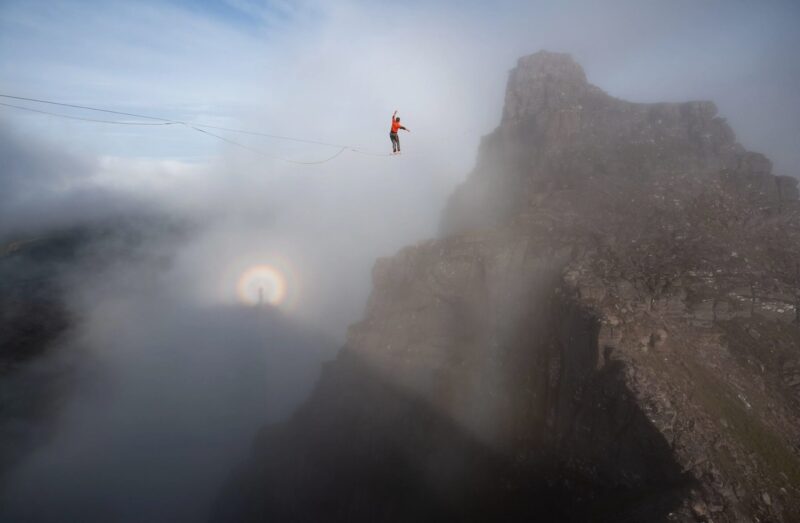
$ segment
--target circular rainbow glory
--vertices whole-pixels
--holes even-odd
[[[286,279],[282,273],[270,265],[256,265],[243,272],[236,285],[238,299],[243,303],[249,305],[269,304],[273,306],[279,306],[284,303],[287,296],[287,286]]]

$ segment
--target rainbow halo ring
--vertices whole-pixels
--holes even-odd
[[[237,298],[242,303],[248,305],[259,305],[266,304],[278,307],[286,304],[289,292],[289,286],[285,274],[272,265],[260,264],[249,268],[242,273],[237,282],[236,289]]]

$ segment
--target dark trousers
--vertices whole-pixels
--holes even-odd
[[[394,152],[399,152],[400,150],[400,146],[399,137],[397,133],[391,133],[390,131],[390,138],[392,143],[393,151]]]

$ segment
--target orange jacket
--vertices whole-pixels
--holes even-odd
[[[401,129],[405,130],[407,129],[403,126],[401,124],[398,120],[397,122],[396,119],[393,115],[392,118],[391,133],[397,133],[399,129]]]

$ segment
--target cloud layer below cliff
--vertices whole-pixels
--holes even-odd
[[[190,225],[191,234],[174,238],[150,230],[136,257],[115,259],[103,274],[71,273],[68,302],[84,320],[66,349],[79,360],[78,389],[67,399],[53,443],[31,457],[14,476],[13,491],[19,511],[37,507],[36,519],[68,514],[75,520],[164,521],[199,512],[198,493],[210,494],[263,421],[285,416],[310,387],[319,364],[344,337],[346,326],[359,318],[370,288],[370,270],[375,258],[434,234],[446,198],[473,165],[480,138],[499,122],[507,73],[519,56],[544,48],[572,53],[594,83],[616,96],[636,101],[714,99],[747,148],[768,154],[781,174],[796,174],[800,159],[800,67],[796,4],[707,1],[639,2],[406,2],[399,5],[362,2],[136,2],[9,2],[0,5],[0,92],[356,146],[377,156],[345,152],[336,160],[311,167],[273,159],[318,160],[337,152],[335,148],[218,131],[224,137],[265,153],[259,154],[181,126],[137,127],[70,121],[0,106],[0,242],[49,236],[54,229],[106,223],[114,217],[147,215]],[[244,270],[265,263],[284,271],[291,295],[278,322],[237,306],[236,284]],[[402,135],[404,155],[387,158],[389,114],[398,108],[411,133]],[[52,111],[75,116],[99,116],[72,109],[48,107]],[[157,512],[163,499],[171,499],[170,511]],[[209,456],[209,446],[225,450]]]

